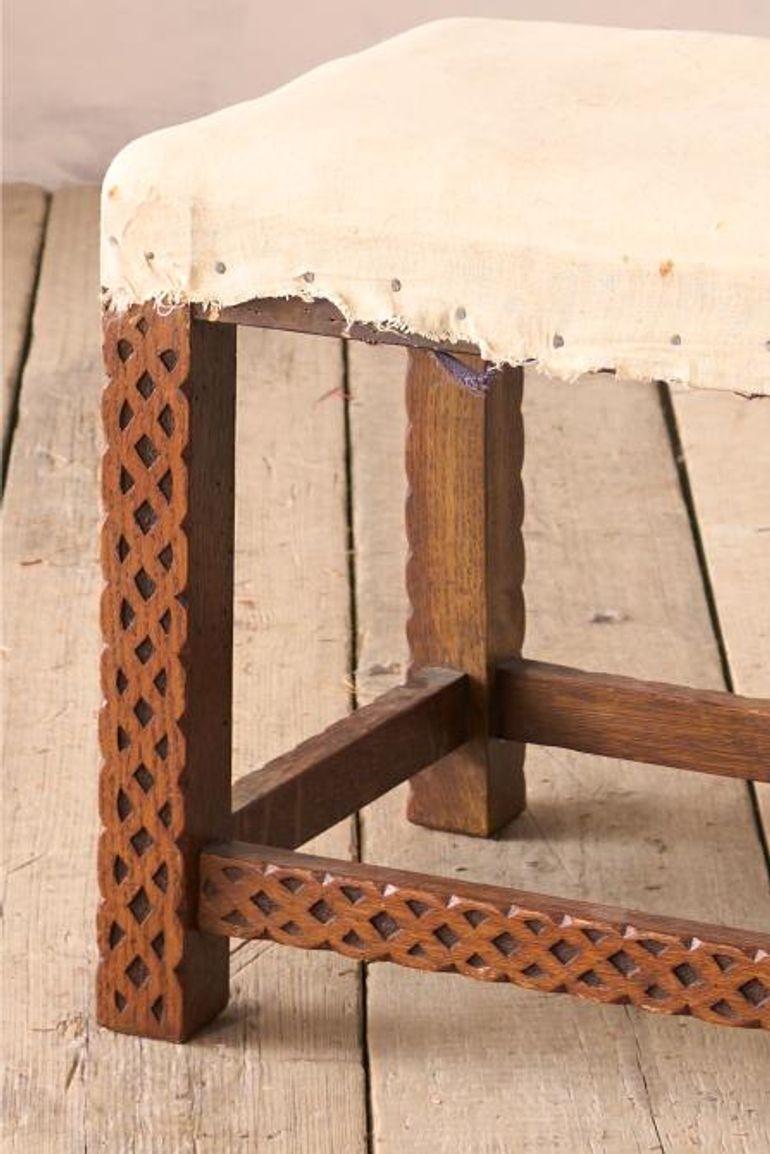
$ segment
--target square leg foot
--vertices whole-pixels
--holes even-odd
[[[423,771],[413,779],[407,809],[407,820],[431,829],[480,837],[491,837],[499,832],[524,811],[526,804],[526,789],[523,768],[524,751],[522,746],[510,742],[492,740],[469,743]]]

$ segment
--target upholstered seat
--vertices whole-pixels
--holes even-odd
[[[530,362],[561,378],[605,367],[629,378],[659,378],[749,393],[770,393],[770,42],[734,36],[463,19],[428,24],[358,55],[331,62],[266,97],[134,141],[117,156],[105,179],[103,198],[103,284],[116,308],[151,299],[229,305],[258,297],[293,296],[330,299],[351,319],[474,344],[493,362]]]

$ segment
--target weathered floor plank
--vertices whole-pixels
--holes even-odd
[[[770,401],[763,397],[749,401],[739,396],[672,389],[672,401],[703,547],[733,685],[736,693],[770,698]],[[766,836],[770,842],[770,785],[755,785]]]
[[[2,338],[3,352],[1,453],[4,461],[8,451],[23,355],[26,347],[31,308],[44,232],[48,198],[42,188],[27,184],[3,185],[2,197],[3,272],[2,277]]]
[[[96,426],[100,375],[94,329],[98,324],[94,253],[90,237],[97,216],[94,193],[67,193],[57,197],[51,213],[35,313],[37,335],[25,368],[13,456],[7,482],[4,533],[4,593],[5,641],[3,855],[5,930],[3,945],[4,980],[2,1005],[6,1084],[2,1122],[10,1150],[50,1149],[57,1136],[62,1150],[82,1150],[86,1119],[85,1066],[93,957],[96,784],[96,708],[98,704],[97,598],[100,584],[96,560],[98,509]]]
[[[365,1097],[359,1038],[359,977],[344,959],[246,947],[234,953],[233,1006],[196,1041],[184,1048],[117,1036],[95,1026],[93,1016],[98,674],[97,600],[101,585],[97,564],[100,358],[98,346],[97,199],[95,191],[69,190],[54,197],[7,495],[5,617],[9,668],[6,694],[5,915],[3,1033],[9,1047],[3,1121],[8,1150],[196,1152],[254,1150],[360,1153],[365,1147]],[[236,590],[236,765],[242,770],[272,757],[346,712],[349,629],[344,484],[344,425],[340,397],[321,398],[342,383],[341,350],[332,342],[249,332],[241,345]],[[317,841],[323,851],[347,855],[350,833],[346,824]]]
[[[770,1141],[767,1093],[770,1047],[765,1036],[711,1030],[692,1021],[659,1019],[622,1008],[601,1009],[446,977],[427,977],[390,967],[371,967],[366,983],[374,1141],[380,1151],[600,1151],[765,1151]],[[568,386],[531,379],[526,392],[526,426],[528,657],[719,689],[719,665],[686,516],[655,389],[598,380]],[[499,840],[484,842],[422,830],[405,823],[403,789],[370,806],[363,816],[363,856],[369,861],[564,894],[766,929],[769,913],[764,870],[744,785],[660,768],[653,777],[642,766],[621,765],[561,750],[530,749],[527,761],[530,808]],[[402,676],[404,661],[403,417],[400,351],[350,349],[359,698],[365,702]]]

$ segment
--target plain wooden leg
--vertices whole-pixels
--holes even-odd
[[[411,779],[408,819],[433,828],[487,837],[508,823],[525,808],[523,745],[489,739],[491,679],[495,662],[520,652],[524,630],[521,466],[523,456],[522,369],[504,369],[493,375],[487,393],[477,395],[457,382],[430,351],[410,350],[407,383],[407,472],[409,485],[406,518],[410,554],[407,567],[407,585],[412,611],[407,627],[412,666],[451,665],[470,674],[473,741]],[[467,357],[465,363],[480,371],[484,362]]]
[[[163,315],[147,304],[123,314],[104,314],[104,353],[108,377],[103,409],[107,445],[103,465],[104,523],[101,554],[106,585],[102,602],[104,704],[99,724],[103,761],[100,783],[99,881],[102,899],[98,919],[100,959],[97,986],[98,1020],[115,1030],[180,1042],[218,1013],[228,1000],[228,942],[195,929],[198,861],[201,844],[228,831],[230,801],[235,359],[235,328],[194,321],[185,307]]]

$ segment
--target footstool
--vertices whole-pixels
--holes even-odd
[[[138,139],[117,155],[104,180],[102,214],[103,339],[108,379],[104,395],[103,660],[98,1018],[113,1030],[183,1041],[220,1012],[228,1000],[228,938],[252,938],[549,991],[728,1025],[770,1027],[770,936],[297,852],[296,847],[409,778],[409,818],[420,825],[488,838],[523,811],[525,745],[535,743],[759,781],[770,780],[770,702],[554,666],[521,656],[524,631],[521,465],[524,439],[521,410],[524,365],[570,381],[589,370],[757,395],[770,393],[770,43],[741,37],[464,19],[431,23],[357,55],[333,61],[266,97]],[[237,325],[253,325],[408,347],[408,508],[411,676],[399,687],[231,787],[234,429]]]

